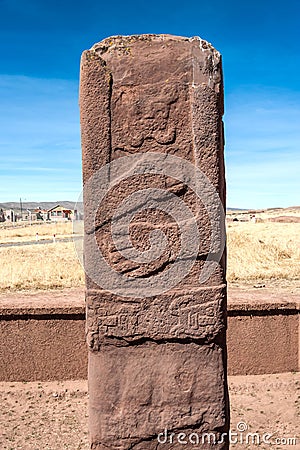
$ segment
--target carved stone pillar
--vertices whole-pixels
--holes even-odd
[[[228,449],[227,438],[221,435],[228,430],[228,403],[226,373],[226,301],[224,220],[225,186],[223,151],[223,96],[221,56],[209,43],[198,38],[185,38],[166,35],[141,35],[109,37],[83,53],[81,63],[80,98],[84,185],[86,298],[87,306],[87,338],[89,349],[90,436],[92,449],[138,450],[196,448]]]

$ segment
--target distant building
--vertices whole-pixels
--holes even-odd
[[[35,209],[32,215],[34,220],[41,220],[45,221],[48,220],[48,210],[43,209],[39,207],[40,208]]]
[[[83,214],[76,210],[69,209],[69,208],[63,205],[58,204],[50,209],[45,209],[40,207],[33,209],[23,209],[18,215],[13,209],[9,209],[4,211],[0,209],[0,222],[7,221],[11,222],[15,222],[19,220],[32,223],[33,222],[61,222],[73,220],[83,220]]]
[[[68,209],[61,205],[56,205],[56,206],[52,208],[47,211],[47,220],[56,221],[65,221],[72,220],[74,219],[74,215],[76,215],[76,211],[74,211],[70,209]]]
[[[5,219],[8,221],[12,222],[16,222],[17,217],[14,211],[15,210],[9,209],[5,211]]]
[[[6,218],[5,220],[5,214],[2,208],[0,210],[0,222],[5,222]]]
[[[23,209],[21,221],[22,220],[23,221],[31,221],[29,222],[38,221],[46,221],[48,216],[48,211],[39,207],[39,208],[32,210],[27,209],[24,211]]]

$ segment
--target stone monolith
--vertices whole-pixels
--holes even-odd
[[[226,372],[226,299],[224,222],[225,190],[222,117],[223,113],[223,86],[220,54],[207,42],[197,37],[187,38],[168,35],[138,35],[107,38],[83,53],[81,61],[80,102],[83,166],[85,235],[84,242],[84,260],[86,276],[87,325],[86,332],[89,351],[89,424],[91,449],[130,450],[198,448],[227,449],[228,407]]]

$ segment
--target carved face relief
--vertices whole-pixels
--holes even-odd
[[[179,97],[177,89],[165,85],[149,86],[146,85],[138,88],[124,87],[120,88],[114,93],[112,101],[112,146],[113,152],[123,151],[131,153],[148,149],[148,144],[156,146],[172,144],[176,139],[176,127],[172,117],[172,110]]]

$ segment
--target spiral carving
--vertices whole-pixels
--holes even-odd
[[[121,296],[140,298],[158,295],[175,287],[188,275],[199,256],[205,254],[204,263],[199,275],[199,284],[205,282],[213,273],[222,257],[225,245],[225,235],[222,226],[224,215],[222,203],[216,190],[205,175],[191,163],[174,155],[155,153],[140,153],[119,158],[104,166],[86,182],[82,194],[84,198],[89,199],[85,213],[85,227],[84,250],[88,255],[89,264],[84,265],[87,277],[98,287]],[[201,242],[203,234],[199,220],[199,210],[193,209],[181,194],[188,190],[194,194],[209,218],[210,240],[208,251],[201,252]],[[161,184],[164,180],[164,189],[151,186],[147,187],[147,176],[153,182],[157,176]],[[78,257],[83,262],[82,250],[79,242],[75,241]],[[172,179],[173,183],[165,181]]]

